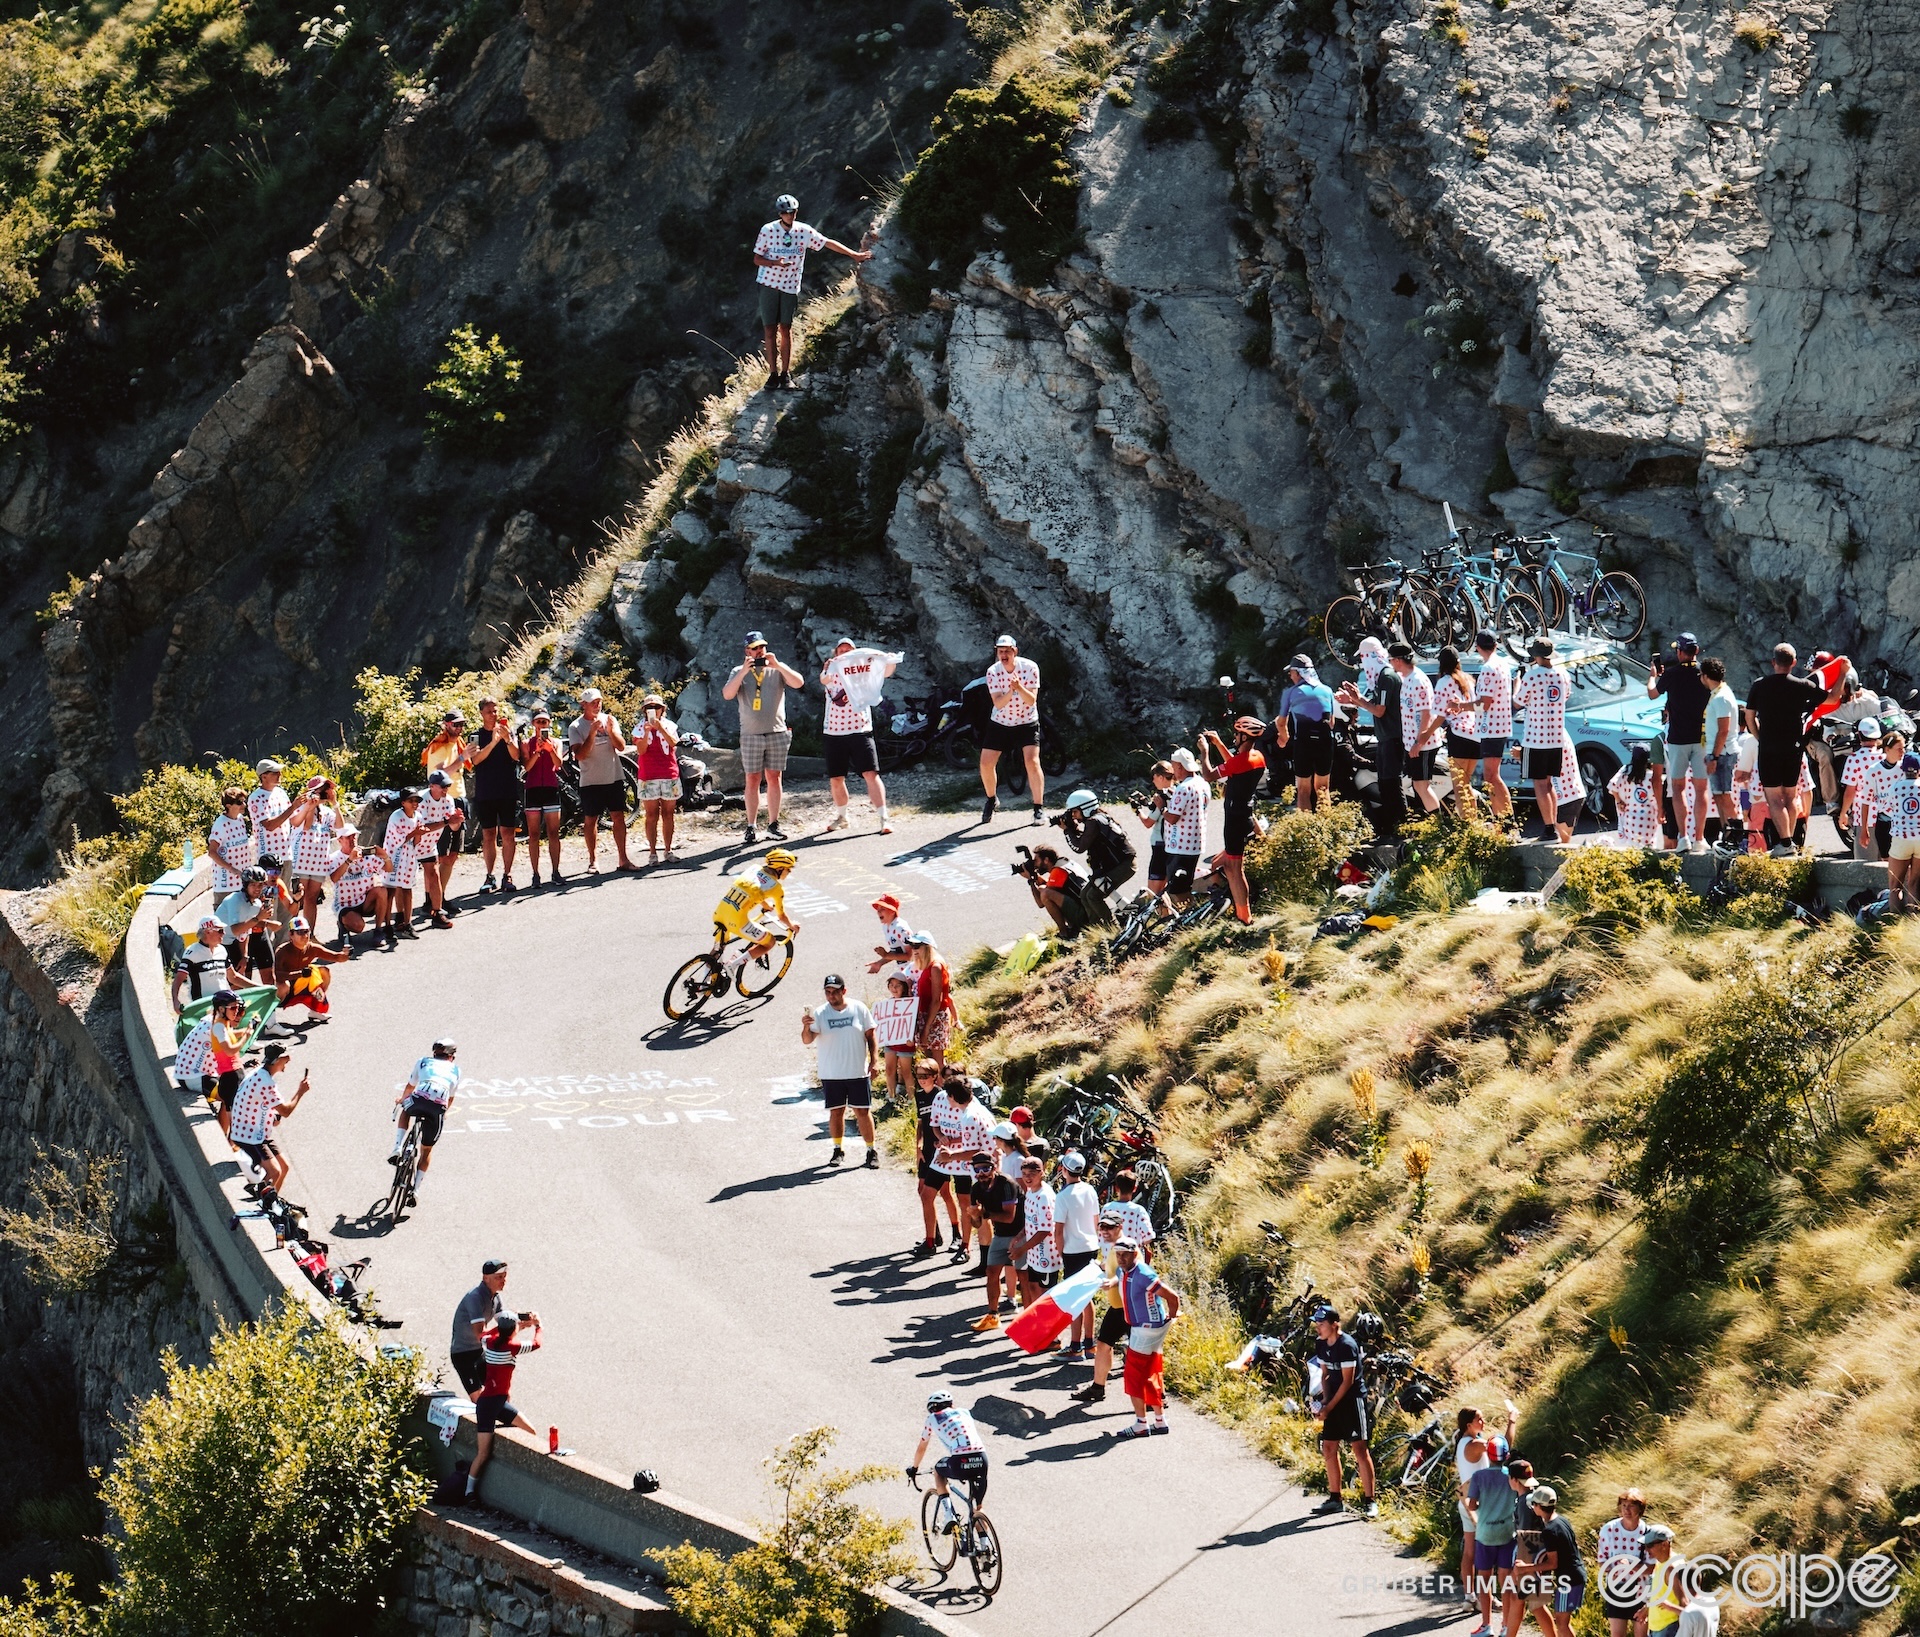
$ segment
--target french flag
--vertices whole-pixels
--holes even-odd
[[[1808,679],[1823,688],[1830,690],[1849,668],[1850,660],[1843,654],[1810,670]],[[1823,703],[1811,711],[1809,723],[1817,720],[1838,708],[1838,703]]]
[[[1048,1348],[1090,1304],[1106,1277],[1096,1260],[1055,1286],[1045,1295],[1007,1324],[1004,1333],[1030,1355]]]

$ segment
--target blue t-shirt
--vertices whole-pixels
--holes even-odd
[[[1477,1503],[1474,1527],[1476,1545],[1503,1546],[1514,1541],[1519,1500],[1503,1467],[1490,1466],[1474,1473],[1467,1487],[1468,1497]]]
[[[1120,1276],[1123,1315],[1129,1324],[1145,1327],[1157,1327],[1168,1323],[1165,1304],[1158,1295],[1149,1296],[1149,1292],[1157,1277],[1151,1268],[1137,1264],[1130,1272],[1123,1271]]]
[[[1290,684],[1281,695],[1280,710],[1282,715],[1297,718],[1303,721],[1326,721],[1332,716],[1334,702],[1332,692],[1325,684]]]

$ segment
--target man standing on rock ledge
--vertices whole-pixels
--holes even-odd
[[[792,194],[783,194],[775,201],[776,219],[760,229],[753,252],[758,288],[759,313],[769,374],[768,390],[795,390],[791,375],[792,328],[797,311],[806,252],[827,248],[860,263],[871,259],[872,251],[852,249],[819,233],[813,226],[797,221],[798,201]]]

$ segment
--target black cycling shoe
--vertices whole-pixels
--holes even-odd
[[[916,1260],[924,1259],[936,1253],[937,1243],[926,1241],[918,1241],[909,1253],[909,1259]]]
[[[997,809],[997,799],[993,797],[988,797],[984,800],[981,819],[982,824],[991,822]]]
[[[866,1154],[862,1168],[873,1169],[879,1168],[879,1157],[876,1149],[870,1147],[866,1150]]]
[[[1077,1403],[1095,1403],[1104,1401],[1106,1394],[1105,1384],[1089,1384],[1070,1395]]]
[[[844,1162],[844,1151],[837,1146],[832,1152],[827,1162],[831,1166],[838,1166]]]

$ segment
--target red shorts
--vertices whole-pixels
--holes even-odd
[[[1123,1380],[1125,1394],[1131,1399],[1140,1399],[1150,1408],[1160,1409],[1164,1404],[1162,1377],[1164,1355],[1160,1353],[1145,1354],[1129,1349],[1125,1352]]]

